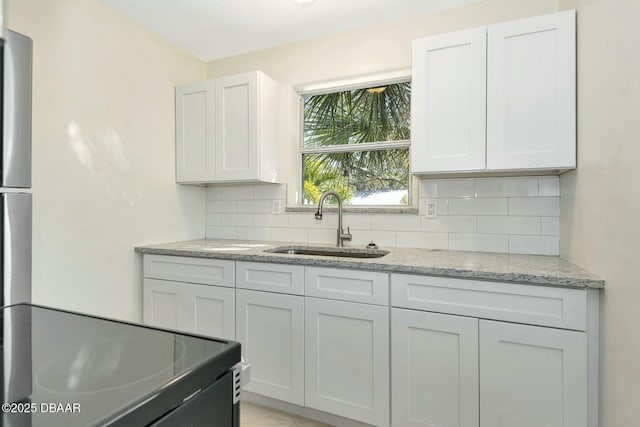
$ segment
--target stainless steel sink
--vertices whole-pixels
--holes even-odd
[[[352,248],[301,246],[283,246],[265,250],[265,252],[294,255],[305,255],[324,256],[337,257],[360,258],[380,258],[390,253],[387,251],[376,249],[364,249]]]

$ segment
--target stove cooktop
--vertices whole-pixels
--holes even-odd
[[[4,307],[0,311],[3,332],[0,352],[3,383],[2,394],[2,426],[31,426],[62,427],[94,425],[146,425],[182,403],[185,399],[206,387],[240,361],[240,344],[212,339],[26,304]]]

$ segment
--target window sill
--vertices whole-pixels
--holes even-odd
[[[410,206],[400,206],[396,207],[388,206],[343,206],[343,213],[372,214],[411,214],[415,215],[418,214],[418,209]],[[296,205],[294,206],[288,206],[285,208],[285,212],[308,212],[313,213],[317,211],[317,206],[310,206]],[[337,212],[338,210],[337,206],[333,205],[325,205],[323,208],[323,212]]]

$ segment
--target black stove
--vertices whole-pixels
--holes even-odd
[[[236,396],[238,379],[232,368],[241,361],[239,343],[224,341],[26,304],[1,308],[2,332],[0,369],[2,373],[2,426],[20,427],[127,426],[201,425],[226,427],[239,425],[239,413]]]

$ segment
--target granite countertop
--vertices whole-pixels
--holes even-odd
[[[208,239],[136,246],[135,251],[139,253],[222,259],[241,261],[263,262],[384,271],[400,273],[433,275],[446,277],[498,281],[525,284],[579,288],[604,288],[604,281],[561,258],[552,256],[503,254],[491,253],[435,250],[408,248],[380,248],[390,252],[386,256],[379,258],[363,259],[269,253],[263,251],[280,246],[324,246],[311,244],[294,244],[286,242],[272,242]]]

